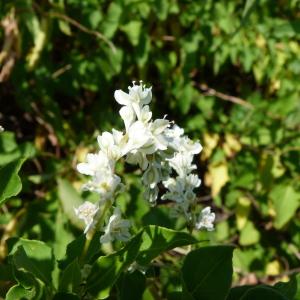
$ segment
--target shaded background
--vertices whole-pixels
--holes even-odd
[[[152,107],[156,118],[166,114],[184,128],[190,136],[201,141],[204,149],[197,161],[203,183],[198,192],[199,202],[213,207],[219,217],[214,234],[200,234],[200,238],[208,238],[214,243],[234,243],[237,247],[234,257],[236,283],[249,284],[274,281],[285,278],[300,266],[300,220],[299,216],[300,196],[300,123],[299,75],[300,71],[300,1],[190,1],[168,0],[139,1],[129,0],[118,1],[86,0],[17,0],[1,1],[0,12],[1,23],[0,76],[0,123],[7,131],[0,135],[0,166],[23,155],[30,158],[22,169],[23,190],[19,197],[8,202],[0,214],[1,232],[6,233],[5,224],[15,219],[18,223],[9,234],[44,240],[53,246],[57,255],[61,255],[65,245],[79,234],[70,214],[72,200],[84,181],[75,170],[76,163],[83,160],[87,152],[96,149],[95,137],[100,131],[123,127],[112,92],[117,89],[126,90],[133,80],[143,80],[148,86],[152,85],[154,97]],[[123,174],[128,190],[119,200],[127,214],[139,226],[149,223],[181,228],[180,221],[176,223],[168,217],[168,209],[162,204],[152,210],[142,198],[137,172],[130,176],[125,174],[127,170],[120,164],[118,173]],[[176,285],[176,274],[171,274],[167,269],[156,275],[166,292],[172,284]]]

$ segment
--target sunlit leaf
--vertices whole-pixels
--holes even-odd
[[[14,161],[6,165],[0,169],[0,205],[2,204],[8,199],[12,197],[17,195],[21,190],[22,189],[22,185],[20,177],[19,178],[18,173],[21,167],[25,160],[26,159],[21,159]]]
[[[276,214],[275,219],[274,226],[278,229],[282,228],[294,215],[297,209],[300,205],[300,193],[294,189],[291,185],[278,185],[271,191],[270,195]]]

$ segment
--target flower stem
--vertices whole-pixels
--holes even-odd
[[[97,222],[96,223],[95,227],[91,231],[87,233],[84,248],[82,254],[80,258],[80,260],[83,264],[85,258],[91,242],[94,236],[96,231],[100,229],[103,225],[105,218],[106,213],[111,207],[113,203],[111,200],[107,200],[105,203],[105,204],[102,209]]]

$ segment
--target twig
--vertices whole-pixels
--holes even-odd
[[[281,278],[285,276],[290,276],[296,273],[298,273],[300,272],[300,268],[296,268],[288,270],[287,270],[277,275],[273,275],[273,276],[271,275],[265,276],[259,279],[261,282],[265,283],[269,283],[270,279],[268,278],[272,278],[271,279],[276,281],[276,280]]]
[[[26,211],[26,209],[22,207],[10,221],[6,226],[4,230],[3,234],[0,241],[0,261],[4,259],[7,255],[7,249],[6,240],[11,237],[12,233],[15,231],[18,224],[19,219]]]
[[[270,284],[271,282],[275,283],[277,280],[285,276],[290,276],[296,273],[298,273],[300,272],[300,268],[296,268],[287,270],[277,275],[269,275],[261,277],[256,277],[257,276],[253,273],[248,273],[238,268],[234,268],[234,272],[237,273],[243,277],[240,280],[240,284],[243,279],[244,278],[252,274],[252,275],[256,276],[255,277],[257,281],[256,285],[258,283]],[[238,285],[234,285],[236,286],[240,285],[239,283]]]
[[[199,88],[205,95],[214,96],[222,100],[227,101],[252,109],[254,108],[253,105],[246,101],[240,98],[233,96],[225,94],[207,86],[206,84],[196,84]]]
[[[3,27],[4,33],[4,39],[2,48],[0,51],[0,82],[3,82],[7,80],[12,72],[14,66],[17,59],[20,55],[20,39],[18,25],[15,14],[15,10],[16,9],[12,8],[9,14],[3,18],[0,23],[0,26]]]
[[[165,41],[171,42],[175,41],[175,37],[170,35],[164,35],[163,37],[162,35],[162,40]]]
[[[206,195],[204,196],[198,197],[197,196],[196,201],[200,203],[200,202],[204,202],[211,201],[212,200],[212,196],[210,195]]]
[[[54,72],[51,76],[54,80],[55,79],[60,76],[64,73],[72,68],[71,64],[68,64],[64,66],[65,67],[60,68]]]
[[[116,53],[116,49],[113,43],[104,36],[104,35],[97,31],[89,29],[74,19],[66,15],[59,13],[55,12],[51,12],[47,14],[51,17],[55,17],[63,20],[69,23],[80,30],[88,34],[94,35],[96,37],[104,41],[111,49],[114,53]]]

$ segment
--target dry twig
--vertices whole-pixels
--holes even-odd
[[[115,54],[116,50],[116,49],[113,43],[104,36],[104,35],[97,31],[89,29],[74,19],[66,15],[56,12],[51,12],[47,14],[51,17],[53,17],[61,19],[65,21],[82,31],[88,34],[93,35],[98,38],[104,41],[111,49]]]
[[[4,30],[4,40],[2,49],[0,53],[0,66],[2,63],[2,68],[0,71],[0,82],[3,82],[8,79],[11,73],[16,61],[20,54],[20,46],[19,35],[18,24],[15,15],[15,11],[13,8],[10,13],[1,21],[1,25]]]
[[[246,101],[240,98],[233,96],[225,94],[207,86],[206,84],[199,84],[195,85],[206,95],[213,96],[222,100],[231,102],[248,108],[248,109],[252,109],[254,108],[253,105]]]

